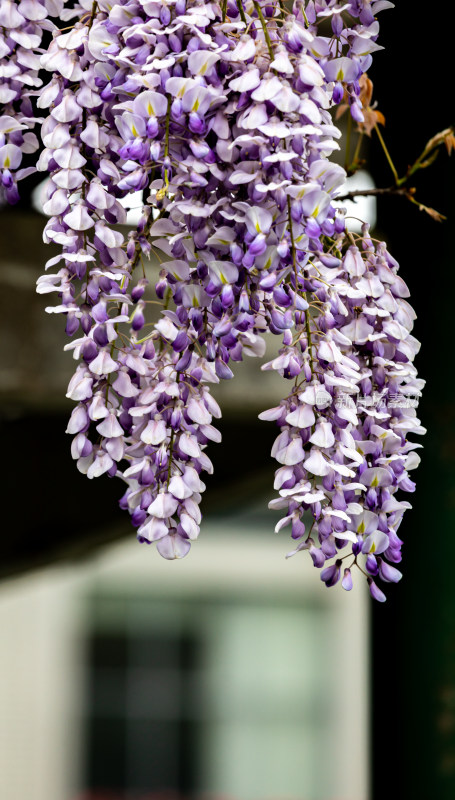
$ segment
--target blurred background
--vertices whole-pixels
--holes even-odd
[[[0,597],[1,662],[0,795],[11,800],[131,800],[163,800],[189,797],[238,800],[365,799],[368,776],[366,597],[359,591],[352,597],[323,593],[308,562],[283,560],[283,540],[274,540],[271,523],[252,510],[225,518],[207,519],[201,533],[201,543],[185,561],[168,563],[132,540],[110,548],[84,566],[47,569],[4,585]]]
[[[418,199],[449,217],[439,225],[400,197],[380,198],[358,214],[376,218],[375,236],[386,238],[408,284],[418,317],[415,334],[424,343],[416,365],[428,382],[421,407],[422,422],[428,429],[413,505],[400,530],[405,541],[402,583],[388,591],[388,603],[373,606],[359,582],[349,596],[338,587],[328,592],[304,554],[284,561],[290,546],[286,532],[274,535],[274,513],[267,511],[275,467],[269,452],[276,433],[274,425],[257,421],[258,412],[279,402],[283,388],[253,360],[239,366],[237,379],[218,388],[217,398],[223,407],[222,444],[209,449],[215,468],[203,500],[204,521],[199,542],[183,562],[165,562],[151,549],[136,544],[134,530],[117,504],[122,484],[104,477],[91,482],[77,472],[69,453],[70,438],[64,433],[72,404],[63,397],[75,363],[63,350],[63,320],[43,314],[47,299],[34,294],[35,282],[54,250],[41,242],[44,218],[39,209],[39,175],[23,183],[21,204],[0,212],[0,394],[3,506],[0,552],[0,797],[10,800],[379,800],[385,798],[455,798],[455,539],[453,302],[455,287],[452,240],[455,222],[454,165],[442,151],[434,165],[415,179]],[[379,107],[387,119],[384,136],[401,175],[430,138],[454,121],[448,83],[451,27],[441,25],[435,42],[423,52],[422,15],[401,5],[381,15],[383,53],[377,53],[371,74]],[[362,152],[369,160],[362,187],[391,185],[387,163],[376,140]]]

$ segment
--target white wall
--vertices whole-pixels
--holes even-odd
[[[81,640],[86,625],[85,600],[94,592],[133,596],[138,592],[162,598],[209,597],[242,598],[245,602],[216,613],[208,608],[205,625],[212,628],[208,673],[213,681],[214,721],[201,745],[208,755],[201,767],[202,788],[245,800],[293,797],[306,800],[368,800],[367,618],[368,604],[360,580],[349,595],[339,586],[325,590],[305,553],[286,561],[287,537],[270,533],[207,523],[189,556],[181,562],[165,562],[151,548],[136,545],[134,538],[115,546],[83,567],[52,569],[4,583],[0,588],[0,797],[9,800],[73,800],[80,785],[81,712],[84,699],[84,667]],[[242,712],[242,695],[258,706],[278,673],[280,677],[271,715],[260,724],[261,712],[252,720]],[[332,720],[322,739],[307,723],[312,703],[324,703],[323,713]],[[294,775],[302,774],[300,796]],[[250,744],[260,737],[260,747]]]

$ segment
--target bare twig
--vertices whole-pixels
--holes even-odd
[[[355,201],[356,197],[368,196],[400,195],[412,203],[418,206],[419,210],[423,211],[437,221],[442,221],[447,218],[436,210],[426,206],[418,201],[414,196],[416,189],[413,187],[406,187],[390,186],[392,187],[377,188],[361,190],[354,190],[336,198],[337,201],[351,200]]]
[[[394,186],[368,189],[362,190],[354,190],[347,193],[336,198],[337,201],[350,200],[355,200],[356,197],[363,196],[399,195],[401,195],[409,199],[414,193],[415,189],[411,188],[402,188]]]

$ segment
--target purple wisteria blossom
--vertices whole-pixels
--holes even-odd
[[[35,171],[34,167],[21,168],[23,155],[36,152],[39,147],[39,141],[33,129],[38,121],[32,100],[36,87],[40,87],[42,82],[39,76],[41,44],[44,32],[55,30],[55,24],[47,17],[60,15],[63,10],[63,0],[23,0],[19,3],[8,0],[4,0],[0,7],[0,103],[2,107],[2,115],[0,119],[0,198],[3,193],[9,203],[15,203],[20,199],[16,182]]]
[[[415,315],[407,300],[407,287],[397,273],[397,265],[382,243],[374,244],[365,225],[363,234],[343,249],[343,235],[333,246],[338,255],[329,267],[315,259],[306,271],[307,285],[312,287],[312,312],[298,324],[277,357],[263,368],[276,370],[286,377],[295,377],[291,393],[278,407],[261,414],[261,418],[277,420],[281,430],[271,453],[281,465],[276,474],[275,487],[281,496],[269,504],[271,508],[285,510],[285,515],[277,524],[276,531],[289,525],[297,546],[289,555],[308,550],[326,585],[332,587],[340,578],[342,564],[345,569],[342,585],[348,591],[352,586],[350,569],[354,565],[367,575],[371,593],[377,600],[380,594],[374,582],[376,576],[386,581],[398,581],[402,574],[388,562],[396,563],[401,560],[401,543],[397,531],[408,502],[396,498],[397,489],[412,493],[415,487],[408,473],[418,465],[417,445],[407,440],[408,433],[423,434],[424,430],[416,417],[415,403],[408,401],[420,395],[424,381],[417,379],[413,360],[420,346],[411,333]],[[296,364],[293,374],[288,373],[291,360]]]
[[[16,198],[14,175],[23,154],[38,146],[30,127],[40,121],[43,148],[36,167],[48,175],[44,240],[62,247],[38,282],[39,293],[57,293],[58,303],[46,310],[66,315],[66,328],[77,367],[66,395],[76,402],[68,427],[78,468],[91,479],[105,473],[122,478],[127,488],[120,505],[129,511],[141,542],[156,542],[159,553],[168,559],[184,557],[200,530],[201,473],[213,470],[205,445],[221,438],[212,421],[221,414],[208,385],[233,377],[234,363],[248,356],[264,356],[266,332],[283,337],[279,355],[263,368],[277,371],[292,387],[278,407],[260,415],[277,422],[281,430],[271,453],[280,464],[274,484],[280,495],[270,506],[285,510],[277,529],[290,525],[297,552],[308,550],[326,585],[352,589],[352,566],[365,573],[373,598],[385,599],[375,581],[397,582],[401,542],[396,532],[408,503],[395,497],[397,489],[414,490],[408,473],[419,461],[407,433],[422,433],[413,405],[391,405],[395,396],[417,397],[422,387],[412,362],[419,346],[411,333],[414,315],[406,300],[407,290],[385,245],[372,240],[366,226],[360,236],[351,234],[335,201],[347,175],[331,158],[341,136],[330,110],[347,95],[353,120],[363,120],[359,80],[370,67],[379,31],[376,13],[393,5],[385,0],[296,1],[290,13],[276,0],[224,0],[221,4],[199,0],[122,0],[118,3],[83,1],[68,9],[55,0],[6,2],[1,11],[5,43],[0,53],[9,70],[0,152],[3,184],[10,202]],[[158,321],[152,322],[145,264],[153,245],[165,254],[152,303],[162,303]],[[139,190],[144,197],[140,225],[126,232],[126,212],[120,200]],[[22,83],[38,88],[38,67],[49,72],[49,82],[39,91],[20,93]],[[53,37],[46,52],[41,51],[41,32]],[[51,19],[76,20],[62,30]],[[379,396],[380,406],[367,402]]]

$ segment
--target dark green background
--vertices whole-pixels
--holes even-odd
[[[427,383],[419,412],[428,433],[423,439],[422,463],[416,473],[417,489],[400,531],[405,542],[403,550],[403,580],[384,606],[374,605],[372,617],[373,799],[452,800],[455,796],[455,382],[454,333],[455,264],[453,242],[455,226],[454,163],[443,150],[434,165],[415,178],[418,199],[448,216],[447,222],[437,223],[402,198],[386,198],[378,200],[378,227],[386,237],[411,291],[411,301],[418,315],[415,334],[423,345],[416,364]],[[450,14],[450,4],[437,8],[436,4],[418,4],[401,1],[395,9],[381,13],[381,43],[387,50],[376,54],[372,75],[379,107],[386,117],[385,137],[401,175],[420,152],[424,143],[437,132],[453,124],[452,30],[446,12]],[[389,185],[390,173],[377,143],[372,143],[370,167],[378,186]]]

